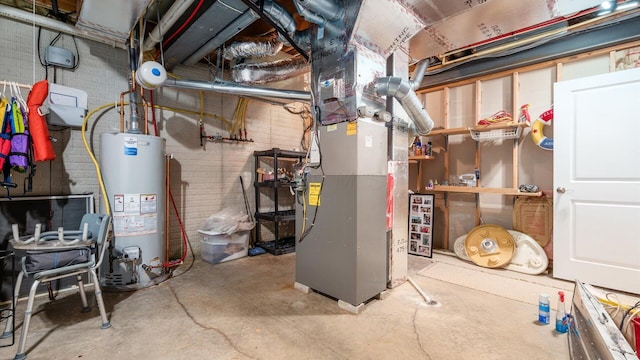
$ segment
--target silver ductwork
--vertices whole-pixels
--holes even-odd
[[[280,98],[294,100],[300,100],[309,101],[312,95],[308,92],[292,90],[286,90],[265,88],[244,86],[229,82],[217,80],[213,82],[208,82],[189,80],[179,80],[169,79],[162,85],[165,87],[171,87],[215,92],[243,96],[249,96],[275,98]]]
[[[273,1],[269,0],[264,2],[263,11],[266,14],[283,29],[288,33],[286,34],[292,35],[296,30],[296,25],[292,15],[287,12],[283,7]]]
[[[399,77],[385,77],[378,79],[375,87],[377,94],[383,96],[391,96],[398,100],[398,101],[411,119],[419,135],[427,135],[433,129],[434,123],[422,104],[414,90],[412,83]]]
[[[419,135],[426,135],[432,130],[434,123],[415,92],[425,75],[425,72],[428,66],[428,60],[422,60],[416,66],[411,81],[406,81],[399,77],[385,77],[378,79],[375,87],[377,95],[386,96],[391,96],[396,98],[412,121],[416,130]]]
[[[233,81],[240,83],[261,84],[284,80],[301,75],[310,71],[310,64],[302,58],[291,58],[271,62],[248,64],[240,64],[233,67],[232,71]]]
[[[298,5],[320,16],[330,22],[340,19],[344,14],[344,7],[340,5],[334,0],[294,0]]]
[[[273,35],[257,39],[251,41],[235,42],[224,48],[224,57],[229,60],[244,58],[249,58],[253,57],[258,58],[276,55],[283,47],[283,43],[279,41],[275,33]]]
[[[340,27],[333,24],[328,18],[323,16],[304,6],[298,1],[294,1],[294,4],[298,13],[302,16],[308,21],[315,24],[328,30],[332,33],[339,33]],[[329,13],[327,16],[334,19],[342,17],[342,13]],[[345,12],[339,7],[339,11]],[[306,1],[304,5],[308,5]],[[328,11],[323,11],[324,14]],[[327,1],[328,3],[331,1]]]

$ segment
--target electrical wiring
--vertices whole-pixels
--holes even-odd
[[[620,322],[619,328],[622,332],[625,324],[625,320],[630,313],[633,312],[635,313],[630,317],[633,318],[640,310],[640,301],[638,301],[630,308],[625,311]]]
[[[183,31],[186,26],[190,25],[193,19],[202,5],[204,1],[205,0],[200,0],[199,2],[193,11],[189,16],[175,32],[169,36],[169,38],[165,40],[161,43],[161,47],[166,47],[169,42]]]
[[[98,107],[94,109],[87,114],[83,120],[81,129],[81,133],[84,146],[94,165],[96,172],[99,185],[104,201],[105,206],[106,214],[110,216],[111,212],[110,206],[100,167],[97,160],[94,155],[88,143],[86,136],[86,127],[89,119],[97,112],[102,110],[112,108],[114,108],[119,104],[114,102],[115,103],[109,103]],[[124,106],[126,104],[120,104]]]

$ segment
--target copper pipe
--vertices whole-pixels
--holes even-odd
[[[121,133],[124,132],[124,95],[125,95],[131,92],[132,91],[125,91],[120,94],[120,131]]]
[[[169,212],[170,206],[169,208],[170,192],[170,165],[171,155],[165,155],[166,160],[165,181],[165,263],[168,264],[169,262],[170,235],[169,234]]]

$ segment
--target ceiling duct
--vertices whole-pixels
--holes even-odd
[[[205,0],[199,10],[196,12],[197,4],[193,4],[173,27],[165,34],[175,34],[191,14],[195,12],[197,18],[181,33],[177,35],[173,41],[167,43],[164,51],[165,67],[171,69],[180,64],[191,65],[195,64],[208,54],[221,46],[227,41],[251,24],[259,17],[240,0]]]
[[[249,64],[245,63],[234,66],[232,70],[233,80],[239,83],[260,84],[285,80],[309,72],[311,67],[309,63],[301,57],[292,58],[279,60],[268,62]]]
[[[83,0],[82,7],[76,25],[77,28],[108,38],[121,43],[125,43],[128,39],[131,30],[145,10],[150,2],[150,0],[112,0],[108,1],[100,0]]]
[[[234,42],[224,48],[224,57],[229,60],[232,60],[246,58],[259,58],[276,55],[281,50],[283,46],[282,42],[279,41],[275,33],[269,36],[258,38],[253,40],[237,42]]]

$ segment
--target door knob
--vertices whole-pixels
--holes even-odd
[[[559,193],[565,193],[566,191],[567,190],[563,187],[557,187],[556,191]]]

